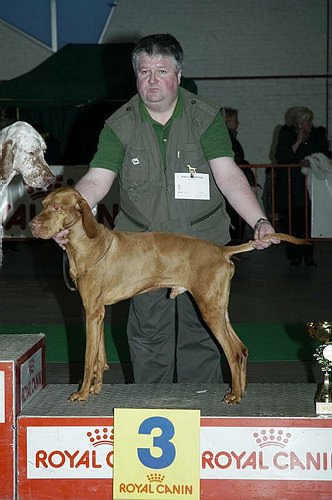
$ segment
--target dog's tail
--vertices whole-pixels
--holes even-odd
[[[275,239],[288,242],[296,245],[311,244],[307,239],[302,239],[295,237],[282,233],[272,233],[274,234],[269,234],[261,238],[262,241],[269,241]],[[227,246],[223,248],[224,255],[231,257],[231,256],[239,253],[251,251],[255,249],[255,240],[250,240],[249,242],[242,244],[234,246]]]

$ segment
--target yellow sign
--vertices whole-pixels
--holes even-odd
[[[182,499],[199,500],[200,496],[200,410],[142,409],[114,409],[114,459],[113,482],[113,500],[127,499],[178,500]]]

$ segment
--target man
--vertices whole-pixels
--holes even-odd
[[[229,219],[226,213],[224,195],[241,216],[254,228],[257,248],[264,248],[270,245],[258,238],[274,231],[257,201],[244,175],[234,162],[228,133],[218,107],[207,103],[193,94],[179,87],[183,65],[183,51],[178,41],[168,33],[143,37],[133,51],[132,60],[137,82],[138,93],[107,120],[99,140],[98,149],[87,174],[75,186],[92,207],[106,195],[118,174],[119,178],[121,210],[115,221],[116,229],[134,231],[166,231],[190,234],[225,245],[229,240]],[[188,294],[182,294],[175,300],[168,299],[166,289],[134,297],[131,302],[127,330],[135,383],[170,383],[174,380],[180,382],[213,383],[221,380],[220,352],[209,332],[201,322],[191,298]],[[56,241],[66,244],[65,233],[61,233]]]

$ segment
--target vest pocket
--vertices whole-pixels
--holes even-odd
[[[221,202],[219,205],[210,211],[190,221],[190,225],[192,226],[196,226],[195,225],[205,221],[207,219],[213,215],[221,209],[223,205]]]
[[[123,187],[126,189],[131,186],[136,187],[140,184],[145,183],[148,179],[148,169],[147,154],[144,149],[130,149],[126,154],[120,173],[123,183]]]
[[[115,229],[122,231],[140,232],[145,231],[149,231],[149,226],[146,224],[140,221],[131,216],[125,211],[122,208],[121,210],[118,214],[115,219]]]
[[[210,211],[194,218],[190,222],[190,227],[189,231],[191,235],[214,242],[215,243],[222,245],[226,244],[229,240],[229,230],[230,220],[223,203],[221,203]]]
[[[188,165],[188,164],[192,167],[197,169],[197,172],[205,172],[205,167],[206,169],[207,162],[204,156],[201,146],[197,144],[186,144],[184,147],[184,157],[186,165]],[[205,166],[204,170],[200,167],[202,167]]]

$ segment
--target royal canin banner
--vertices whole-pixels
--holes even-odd
[[[247,479],[319,481],[332,481],[332,445],[329,441],[332,437],[332,429],[293,427],[279,427],[275,425],[267,427],[237,427],[213,428],[209,427],[201,429],[201,479]]]
[[[273,425],[210,425],[201,427],[201,479],[263,480],[332,481],[332,434],[331,421],[305,420],[301,421],[297,420],[295,425],[276,425],[277,420],[273,420]],[[113,426],[109,425],[99,426],[35,426],[27,427],[27,479],[54,479],[69,478],[73,479],[106,478],[113,477],[113,447],[114,443]],[[224,419],[217,419],[219,423]]]
[[[113,426],[89,427],[84,426],[44,427],[27,427],[27,478],[32,479],[52,479],[69,478],[75,479],[82,478],[109,478],[113,476],[113,446],[114,442],[113,431]]]

